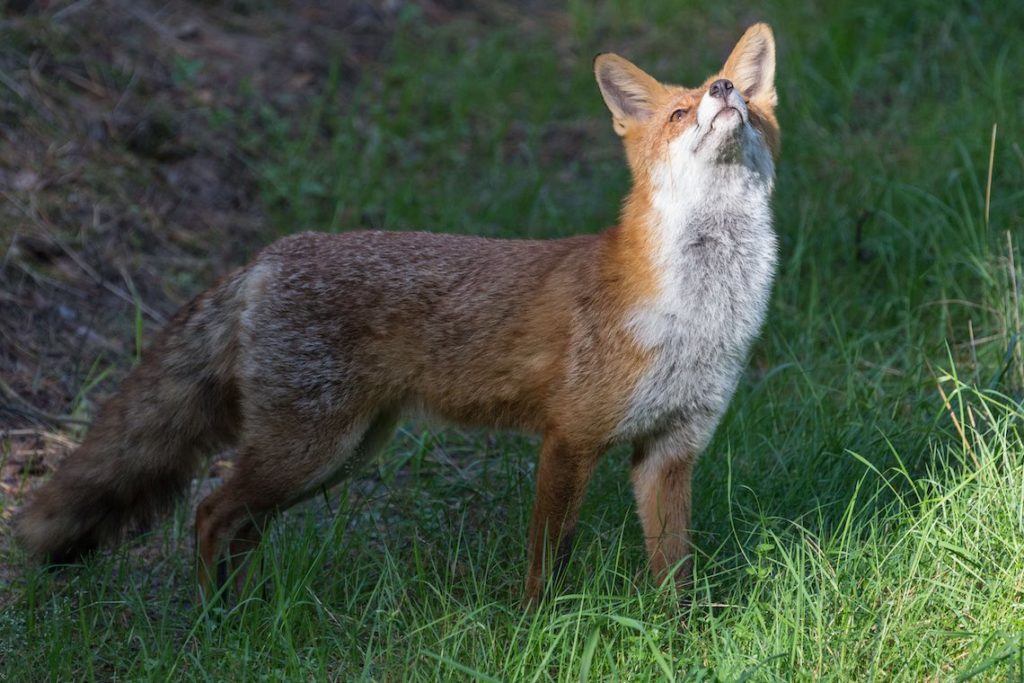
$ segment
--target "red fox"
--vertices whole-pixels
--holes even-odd
[[[601,455],[614,443],[632,443],[632,481],[653,575],[686,585],[690,572],[691,472],[729,402],[766,313],[778,255],[770,207],[779,142],[774,81],[775,45],[770,26],[758,23],[745,32],[720,71],[695,88],[664,85],[619,55],[601,54],[593,61],[597,83],[623,144],[634,181],[617,225],[599,234],[547,241],[505,240],[416,232],[302,233],[278,241],[180,310],[102,409],[81,445],[31,498],[17,521],[17,534],[30,555],[57,563],[72,560],[165,509],[188,484],[203,455],[231,443],[239,448],[234,474],[200,503],[195,519],[200,584],[208,591],[218,561],[241,562],[273,515],[350,475],[387,442],[401,416],[414,412],[465,425],[524,430],[543,435],[528,544],[527,604],[537,603],[550,572],[564,566],[587,483]]]

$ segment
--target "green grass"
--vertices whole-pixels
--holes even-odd
[[[164,553],[112,553],[61,575],[29,571],[0,620],[0,658],[8,679],[324,680],[472,680],[1014,680],[1024,677],[1024,376],[1019,350],[1024,223],[1024,5],[1017,3],[769,2],[755,15],[741,3],[571,2],[560,15],[500,25],[464,19],[438,29],[407,13],[386,61],[368,68],[354,92],[338,83],[299,121],[255,109],[248,120],[221,124],[249,126],[249,155],[261,174],[266,204],[280,233],[301,229],[422,228],[501,236],[559,236],[597,230],[613,222],[629,176],[589,69],[594,52],[618,50],[662,79],[693,84],[717,68],[746,23],[763,18],[774,24],[779,45],[778,83],[783,140],[775,204],[783,259],[769,321],[741,387],[695,477],[696,582],[690,605],[680,613],[672,596],[650,585],[629,489],[626,453],[610,453],[589,492],[573,562],[551,600],[530,615],[519,609],[536,440],[527,437],[437,430],[409,424],[374,471],[323,501],[287,513],[258,555],[255,579],[238,601],[206,608],[194,602],[188,521],[181,512],[156,534]],[[998,128],[989,188],[989,157],[994,123]]]

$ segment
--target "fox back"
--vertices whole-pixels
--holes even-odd
[[[603,54],[594,59],[595,77],[626,151],[634,182],[617,225],[599,234],[549,241],[499,240],[430,233],[353,232],[339,235],[305,233],[282,239],[181,311],[101,412],[83,444],[35,495],[19,519],[19,533],[28,550],[41,557],[71,559],[155,512],[191,475],[203,450],[223,441],[239,445],[235,474],[201,503],[196,518],[201,583],[207,587],[222,556],[243,576],[244,558],[273,514],[350,475],[388,441],[400,417],[414,412],[466,425],[527,430],[543,436],[530,538],[526,601],[539,600],[548,570],[564,566],[585,487],[600,456],[615,442],[634,445],[632,478],[652,568],[659,580],[673,575],[681,584],[689,574],[690,474],[725,410],[765,316],[777,259],[770,207],[779,134],[774,114],[774,38],[765,24],[750,27],[720,71],[695,88],[663,85],[620,56]]]

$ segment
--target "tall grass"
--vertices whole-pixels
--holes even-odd
[[[487,235],[543,237],[594,231],[613,222],[629,177],[588,67],[594,52],[617,50],[665,80],[694,84],[718,67],[746,22],[766,18],[777,31],[782,150],[775,211],[784,254],[769,321],[744,381],[695,477],[696,580],[687,608],[649,582],[628,486],[626,457],[614,452],[601,465],[589,494],[574,558],[553,598],[529,615],[518,607],[536,442],[531,437],[460,432],[410,424],[371,472],[322,501],[290,512],[276,525],[240,600],[201,606],[192,601],[191,558],[179,551],[190,531],[182,512],[160,531],[162,553],[115,552],[59,576],[29,572],[0,621],[0,656],[10,680],[140,678],[216,680],[281,679],[680,680],[990,680],[1024,678],[1024,454],[1020,336],[1022,268],[1024,6],[990,3],[768,3],[756,14],[735,3],[607,2],[569,2],[564,10],[503,26],[466,19],[436,28],[407,11],[386,60],[365,72],[353,91],[336,76],[318,106],[296,121],[265,111],[252,116],[250,153],[264,180],[263,195],[281,233],[303,228],[427,228]]]

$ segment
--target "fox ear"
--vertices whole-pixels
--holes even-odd
[[[613,116],[613,124],[616,131],[620,136],[625,134],[630,121],[644,121],[652,115],[657,99],[664,91],[664,87],[655,79],[627,60],[613,53],[598,54],[594,61],[594,72],[604,100]]]
[[[775,44],[772,30],[767,24],[759,23],[750,27],[736,45],[723,67],[722,74],[733,82],[745,98],[775,107],[777,103],[777,97],[774,85],[775,65]]]

